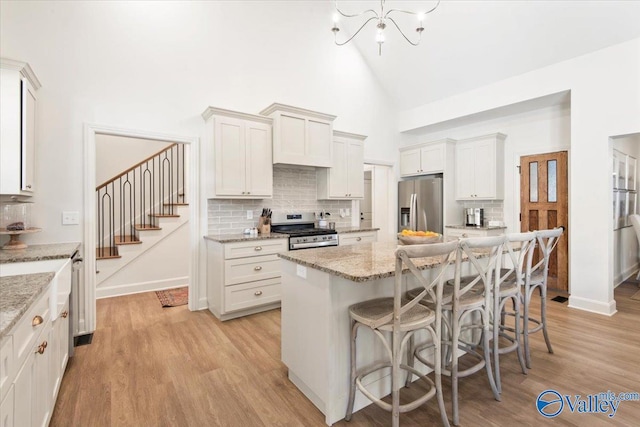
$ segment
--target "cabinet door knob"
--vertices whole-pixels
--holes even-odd
[[[255,266],[254,269],[255,271],[259,271],[263,269],[262,268],[261,266]]]
[[[356,240],[356,241],[360,241],[363,239],[361,237],[357,237]]]
[[[251,192],[247,192],[247,194],[251,194]]]
[[[262,247],[260,246],[258,246],[253,249],[256,251],[261,251],[262,249]]]
[[[258,296],[262,295],[262,291],[258,291],[254,292],[255,297],[256,296]]]
[[[65,312],[64,310],[61,314],[61,317],[66,318],[67,318],[69,313],[67,313],[69,312],[65,310]]]
[[[31,189],[32,187],[32,185],[28,184],[30,185],[26,185],[26,189],[27,188]]]
[[[33,318],[32,322],[32,326],[37,326],[43,323],[43,319],[42,316],[38,315],[37,315]]]
[[[462,236],[463,238],[467,238],[468,236],[468,234],[467,233],[463,233]]]
[[[36,351],[36,353],[40,354],[42,355],[45,351],[48,345],[47,341],[45,341],[39,345]]]

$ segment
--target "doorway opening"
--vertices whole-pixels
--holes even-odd
[[[359,202],[360,222],[361,227],[368,227],[379,228],[378,233],[378,241],[395,241],[395,219],[394,214],[395,210],[393,202],[396,196],[395,189],[395,176],[391,165],[375,163],[365,163],[363,172],[364,176],[364,199]]]
[[[97,166],[96,158],[98,141],[102,138],[120,139],[122,141],[143,140],[150,144],[166,144],[179,147],[188,146],[188,150],[181,150],[189,156],[185,162],[189,166],[184,172],[184,187],[189,189],[190,195],[188,214],[188,240],[185,244],[188,257],[187,285],[189,290],[188,306],[190,310],[199,309],[200,291],[198,285],[200,233],[199,181],[199,149],[198,138],[161,134],[150,132],[116,128],[87,124],[85,128],[84,145],[84,216],[85,220],[84,233],[84,283],[81,288],[77,317],[78,321],[78,334],[82,335],[92,333],[96,327],[96,297],[110,295],[98,295],[96,275],[98,270],[96,249],[103,238],[98,233],[98,214],[102,208],[96,190],[101,183],[96,180]],[[159,168],[171,169],[164,166],[167,162],[161,159]],[[132,221],[135,224],[126,224],[126,227],[140,225],[139,221]],[[165,195],[154,204],[164,204]],[[161,261],[165,263],[171,263],[171,258]],[[180,191],[170,191],[176,195]],[[142,176],[149,176],[145,171]],[[169,257],[165,252],[164,258]],[[129,237],[124,241],[133,239]],[[145,211],[144,216],[149,216]]]

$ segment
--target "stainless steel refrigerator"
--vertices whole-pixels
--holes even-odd
[[[398,182],[398,232],[404,229],[419,230],[426,231],[426,230],[443,233],[443,180],[441,176],[430,176],[407,180]]]

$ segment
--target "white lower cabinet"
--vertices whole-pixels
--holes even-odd
[[[368,231],[364,232],[342,233],[338,233],[339,242],[339,246],[351,245],[364,243],[375,242],[377,241],[377,231]]]
[[[14,419],[14,388],[12,384],[8,389],[7,393],[1,401],[0,404],[0,427],[14,427],[15,424]]]
[[[281,299],[280,280],[280,260],[276,253],[287,251],[287,239],[263,239],[238,242],[222,243],[207,239],[207,297],[209,310],[222,321],[278,307]]]
[[[2,374],[0,378],[1,404],[0,427],[46,427],[50,421],[61,382],[67,364],[70,333],[68,311],[69,304],[68,295],[55,320],[51,320],[50,300],[53,289],[49,287],[36,301],[2,340],[0,344],[0,363],[2,363]]]
[[[445,238],[459,238],[478,237],[497,236],[501,235],[505,233],[506,229],[502,228],[481,229],[475,228],[445,228]]]

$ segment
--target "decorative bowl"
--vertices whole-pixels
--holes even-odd
[[[442,241],[442,237],[441,233],[436,236],[415,236],[403,235],[400,233],[398,233],[398,238],[403,244],[407,245],[426,244],[433,243],[437,243]]]

